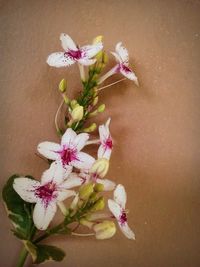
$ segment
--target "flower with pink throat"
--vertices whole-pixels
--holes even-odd
[[[98,52],[102,50],[103,46],[102,42],[98,42],[94,44],[80,47],[77,46],[68,34],[62,33],[60,36],[61,44],[64,50],[64,52],[56,52],[49,55],[47,59],[47,63],[51,66],[56,67],[62,67],[69,66],[77,62],[82,65],[88,66],[94,64],[97,60],[92,58],[98,53]]]
[[[62,137],[61,141],[61,145],[53,142],[43,142],[38,145],[38,150],[40,154],[49,159],[60,163],[65,170],[70,169],[73,167],[80,169],[86,169],[91,167],[95,160],[92,156],[88,155],[87,153],[81,152],[82,148],[86,145],[86,143],[89,138],[89,134],[85,133],[78,134],[78,135],[70,128],[68,128],[65,133]]]
[[[111,120],[110,117],[104,125],[100,125],[99,127],[100,145],[98,151],[98,158],[104,158],[109,160],[110,158],[113,146],[113,143],[109,128],[110,122]]]
[[[60,164],[55,162],[51,164],[50,168],[43,173],[41,180],[41,182],[25,177],[20,177],[15,179],[13,185],[14,190],[18,193],[23,200],[30,203],[36,203],[34,207],[33,214],[33,220],[36,227],[41,230],[45,230],[53,218],[57,210],[57,204],[65,199],[76,195],[75,191],[67,189],[77,186],[75,179],[73,185],[70,181],[70,176],[69,178],[69,182],[64,171],[59,165]],[[69,174],[69,172],[67,176],[71,174]]]
[[[125,206],[127,198],[126,192],[123,185],[119,184],[114,191],[114,200],[110,199],[108,201],[108,206],[110,210],[114,216],[117,220],[119,226],[121,230],[126,237],[130,239],[135,239],[135,235],[133,232],[129,227],[127,221],[127,213],[125,209]]]

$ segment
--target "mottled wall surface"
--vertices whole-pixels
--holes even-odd
[[[56,238],[48,242],[61,246],[66,251],[67,257],[61,264],[48,263],[44,266],[91,267],[95,266],[114,267],[200,267],[200,150],[199,146],[200,130],[199,124],[200,114],[200,74],[200,1],[172,0],[98,1],[64,0],[10,1],[3,0],[0,4],[0,55],[1,59],[0,78],[1,102],[0,109],[1,129],[0,133],[1,169],[1,189],[6,180],[12,173],[31,174],[38,178],[47,165],[34,154],[38,143],[44,140],[57,141],[53,120],[56,109],[60,102],[60,96],[56,88],[60,79],[64,77],[68,79],[70,96],[76,95],[81,85],[77,78],[78,72],[77,65],[67,69],[51,69],[45,62],[48,54],[61,49],[59,38],[60,32],[66,32],[81,44],[86,44],[99,34],[104,35],[105,49],[111,52],[118,41],[123,41],[129,51],[140,82],[140,89],[136,88],[132,82],[127,81],[101,92],[101,98],[107,107],[106,112],[97,119],[100,124],[110,115],[112,119],[111,128],[115,142],[111,165],[108,177],[126,186],[128,194],[129,223],[136,233],[136,241],[129,241],[119,231],[113,239],[106,241],[97,241],[92,238]],[[2,204],[1,206],[1,223],[0,262],[2,267],[14,266],[22,244],[9,233],[10,226]],[[109,81],[114,81],[120,77],[112,77]],[[109,66],[113,64],[111,59]]]

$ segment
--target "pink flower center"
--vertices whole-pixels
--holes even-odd
[[[62,161],[63,165],[69,165],[72,161],[77,160],[77,150],[75,148],[71,148],[63,147],[63,150],[58,152],[60,154]]]
[[[119,220],[121,225],[122,225],[127,222],[127,216],[125,211],[123,210],[120,216]]]
[[[113,145],[112,138],[109,136],[104,143],[105,148],[108,149],[106,148],[112,149]]]
[[[131,69],[127,66],[124,64],[120,64],[120,68],[126,72],[127,73],[131,72]]]
[[[64,55],[65,57],[69,57],[75,60],[77,60],[81,58],[82,58],[82,52],[83,51],[79,50],[74,51],[76,50],[70,50],[64,53]]]
[[[56,197],[55,190],[56,192],[56,184],[52,182],[50,182],[46,184],[38,187],[35,191],[35,195],[41,199],[42,199],[45,204],[48,205],[48,204],[52,199]]]

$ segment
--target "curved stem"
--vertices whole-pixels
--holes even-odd
[[[127,79],[128,78],[123,78],[119,80],[108,85],[98,88],[97,91],[99,91],[106,88],[114,85],[118,83]]]
[[[58,122],[57,121],[59,112],[61,108],[64,103],[64,100],[62,100],[61,104],[59,106],[55,116],[55,125],[56,129],[59,134],[61,133],[60,128],[58,126]]]
[[[84,237],[96,235],[93,233],[83,234],[72,232],[71,234],[75,236],[79,236]]]
[[[20,253],[18,262],[16,266],[19,267],[25,266],[24,265],[24,264],[28,255],[28,252],[24,246]]]

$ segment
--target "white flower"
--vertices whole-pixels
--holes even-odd
[[[131,239],[135,239],[135,235],[131,229],[129,227],[127,223],[127,217],[125,207],[126,202],[127,198],[125,190],[123,185],[119,184],[114,191],[114,200],[109,199],[108,202],[108,206],[110,210],[117,220],[118,222],[118,224],[121,230],[127,238]]]
[[[102,50],[103,46],[102,42],[98,42],[95,44],[91,45],[87,45],[79,48],[74,42],[68,34],[62,33],[60,36],[61,43],[64,50],[64,52],[56,52],[49,55],[47,59],[47,63],[51,66],[56,67],[63,67],[71,65],[77,62],[81,64],[86,66],[91,65],[95,63],[96,59],[92,59],[98,52]]]
[[[51,142],[43,142],[39,144],[37,150],[38,148],[39,153],[49,159],[54,160],[62,164],[63,168],[67,170],[73,167],[75,167],[79,169],[87,169],[91,167],[95,160],[93,157],[85,153],[80,151],[86,144],[87,140],[89,139],[89,135],[86,133],[82,133],[77,135],[71,128],[68,128],[65,133],[62,137],[61,142],[61,144],[59,144]]]
[[[113,143],[112,138],[109,129],[110,119],[111,121],[110,117],[104,125],[100,125],[99,127],[100,145],[99,149],[98,150],[98,158],[104,158],[109,160],[110,158],[113,146]]]
[[[120,42],[116,44],[115,52],[111,52],[114,56],[117,62],[117,65],[115,66],[109,71],[99,79],[98,84],[100,84],[109,77],[116,73],[120,73],[127,78],[134,81],[137,86],[139,86],[138,80],[135,74],[129,67],[129,57],[127,49],[124,47],[123,47],[121,42]]]
[[[36,227],[41,230],[45,230],[53,218],[57,210],[57,204],[62,201],[69,197],[74,196],[76,193],[73,191],[67,189],[77,186],[76,178],[73,183],[67,181],[69,180],[64,180],[64,170],[60,167],[58,163],[55,162],[51,164],[50,168],[43,173],[41,180],[41,182],[28,178],[24,177],[20,177],[15,179],[13,185],[14,190],[17,192],[24,201],[32,203],[36,203],[33,213],[33,220]]]

